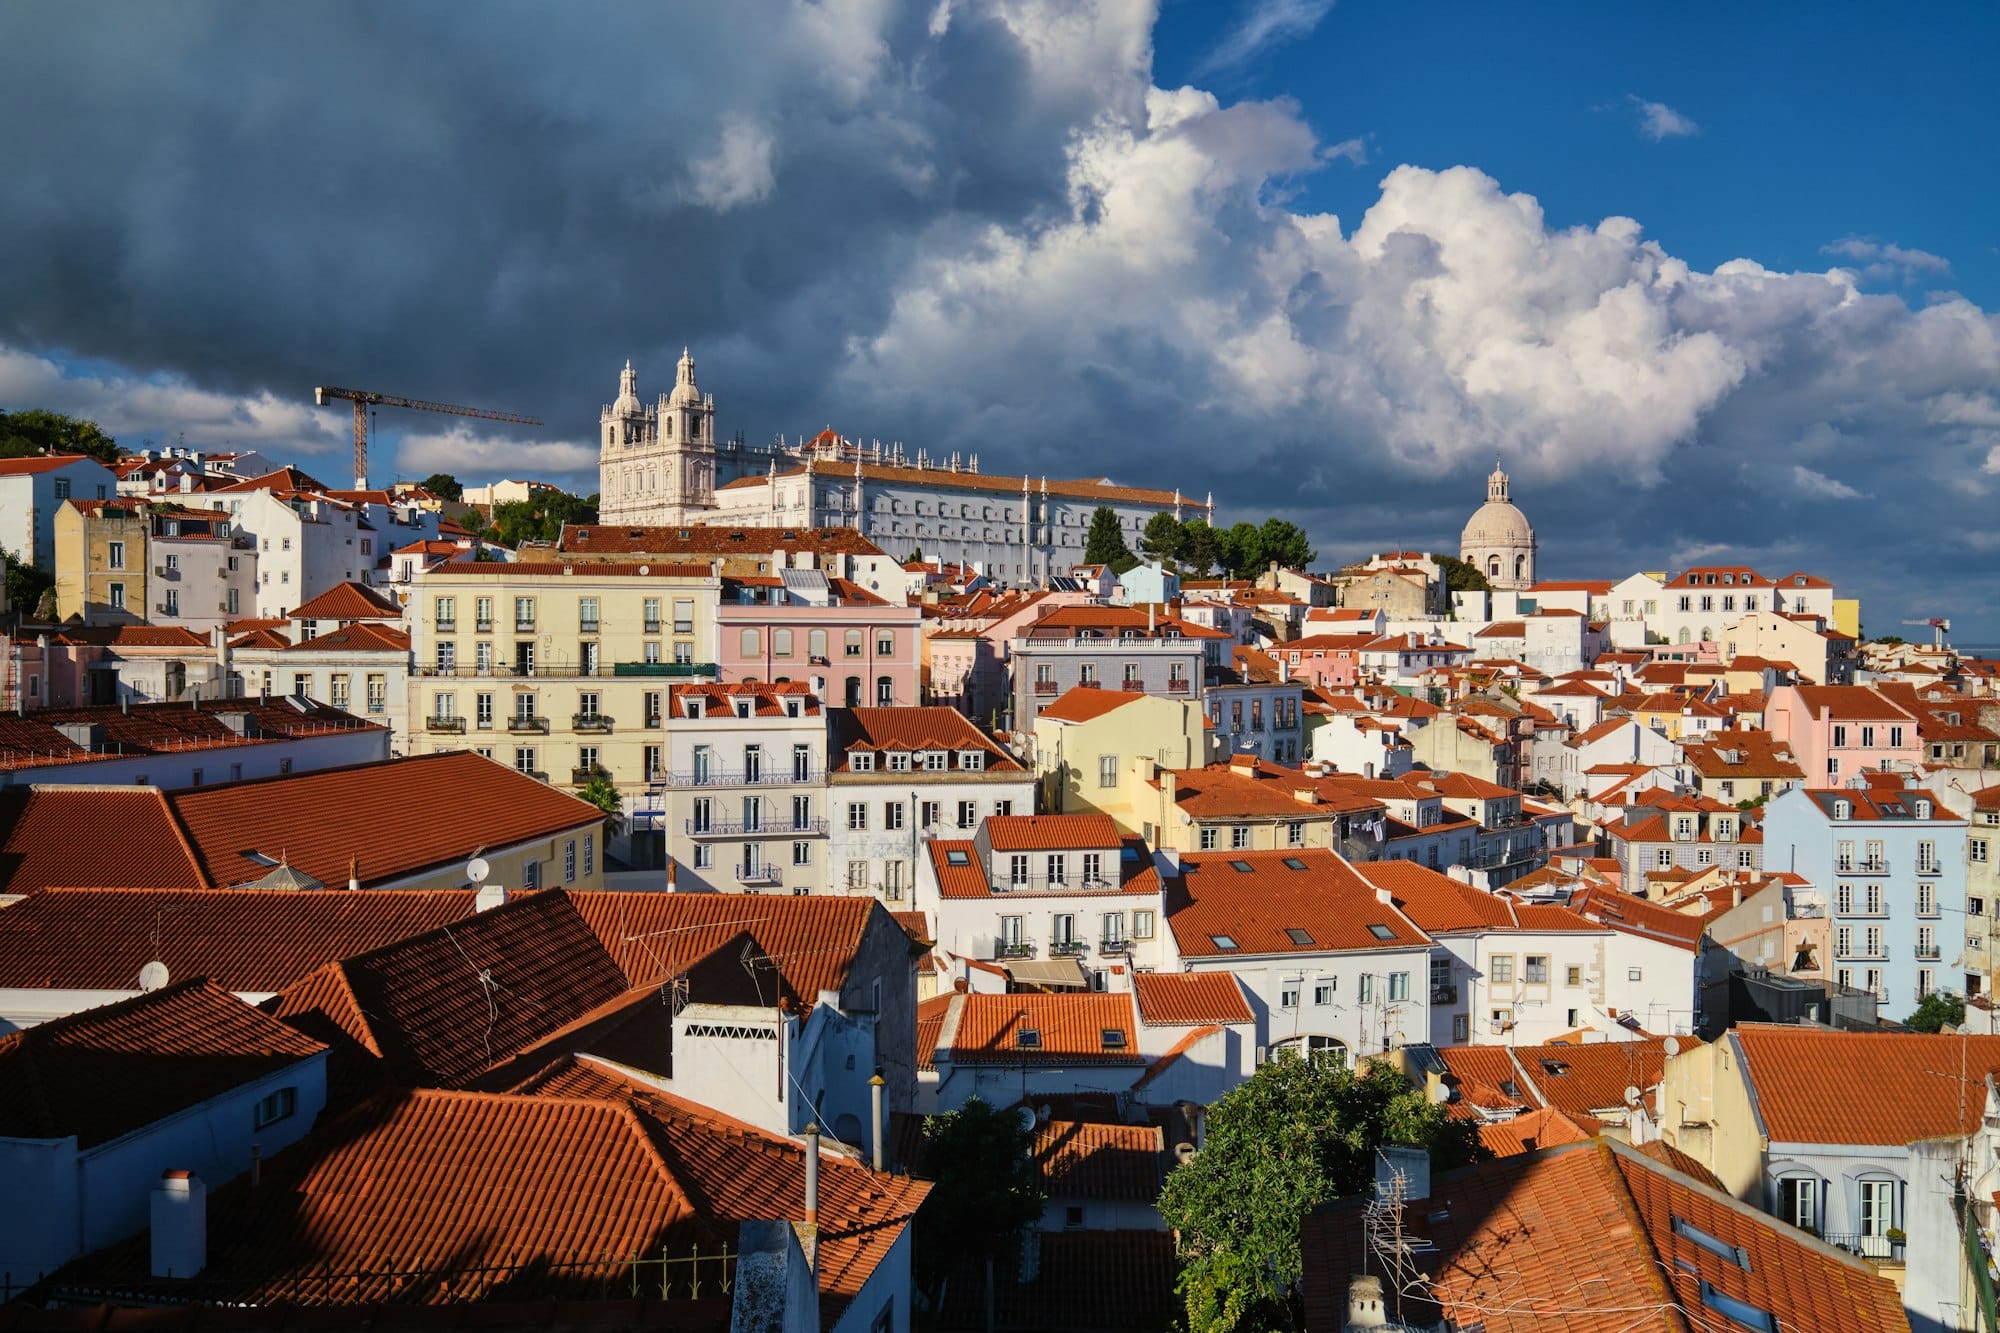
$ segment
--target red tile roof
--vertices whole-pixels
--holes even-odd
[[[0,911],[0,987],[33,989],[136,990],[139,970],[149,961],[163,961],[175,978],[209,977],[230,991],[255,995],[279,992],[328,961],[348,957],[464,917],[473,912],[475,895],[472,891],[298,892],[263,890],[48,889]]]
[[[747,933],[777,969],[778,978],[803,1002],[811,1004],[821,991],[842,992],[854,961],[870,929],[903,932],[874,898],[839,895],[790,896],[718,894],[673,894],[603,890],[568,895],[584,921],[606,947],[630,986],[656,985],[741,933]]]
[[[993,1305],[996,1326],[1010,1330],[1069,1330],[1110,1331],[1178,1327],[1186,1310],[1175,1289],[1179,1268],[1172,1235],[1164,1230],[1078,1230],[1034,1233],[1037,1261],[1034,1278],[1022,1281],[1018,1263],[996,1263]],[[938,1327],[957,1331],[985,1328],[984,1268],[977,1257],[966,1260],[944,1283]]]
[[[1315,778],[1299,770],[1259,759],[1248,765],[1217,764],[1195,769],[1164,770],[1174,777],[1176,809],[1195,818],[1275,817],[1282,819],[1331,819],[1339,815],[1383,810],[1382,801],[1357,793],[1351,785],[1334,777]],[[1308,799],[1300,800],[1299,792],[1308,793]]]
[[[625,977],[576,910],[569,893],[531,893],[488,911],[326,966],[276,999],[271,1011],[307,1031],[330,1036],[337,1027],[356,1048],[381,1059],[385,1076],[405,1086],[462,1087],[497,1064],[628,990]]]
[[[309,702],[297,707],[290,699],[265,700],[248,697],[199,706],[163,703],[132,706],[129,711],[116,706],[45,708],[26,714],[0,714],[0,770],[18,770],[90,762],[100,757],[56,729],[59,724],[82,724],[102,727],[107,753],[128,755],[225,748],[266,743],[266,739],[248,737],[225,723],[224,719],[248,717],[263,738],[293,738],[361,730],[382,731],[382,727],[337,709]]]
[[[389,625],[366,621],[357,621],[307,639],[285,643],[282,650],[302,654],[323,654],[331,652],[408,652],[411,641],[407,632]]]
[[[1119,847],[1121,838],[1116,826],[1107,815],[1083,814],[989,816],[982,827],[986,840],[995,852]]]
[[[956,751],[978,751],[984,755],[984,771],[1025,773],[1023,766],[956,709],[945,706],[840,708],[829,711],[829,767],[834,772],[848,773],[847,760],[850,749],[919,751],[938,750],[953,752],[952,771],[957,771]]]
[[[188,889],[207,883],[161,792],[152,787],[40,786],[0,790],[0,892],[29,893],[52,887],[86,887],[113,884],[134,888]]]
[[[83,455],[54,455],[30,457],[0,459],[0,476],[33,475],[53,471],[79,462],[96,461]]]
[[[1518,1109],[1539,1110],[1542,1104],[1531,1086],[1521,1076],[1504,1046],[1465,1046],[1438,1047],[1436,1052],[1446,1069],[1449,1083],[1453,1086],[1453,1100],[1446,1104],[1448,1113],[1457,1119],[1482,1119],[1480,1112],[1505,1112]]]
[[[1165,1026],[1248,1023],[1255,1020],[1238,979],[1228,972],[1190,973],[1140,972],[1133,977],[1133,985],[1142,1021],[1150,1026]]]
[[[556,546],[561,552],[590,555],[651,554],[718,556],[737,555],[768,556],[777,550],[808,551],[818,555],[840,554],[866,556],[885,553],[855,528],[795,528],[722,525],[679,527],[596,523],[564,525]]]
[[[1555,1326],[1578,1333],[1705,1330],[1743,1327],[1715,1305],[1715,1293],[1769,1314],[1775,1327],[1805,1332],[1861,1329],[1908,1330],[1898,1290],[1867,1264],[1726,1194],[1680,1174],[1622,1143],[1600,1138],[1494,1161],[1432,1179],[1431,1198],[1449,1207],[1411,1206],[1403,1211],[1404,1229],[1415,1241],[1404,1293],[1391,1292],[1403,1320],[1428,1326],[1443,1317],[1457,1327],[1483,1326],[1487,1333],[1535,1333]],[[1303,1226],[1306,1327],[1341,1327],[1349,1275],[1381,1268],[1362,1252],[1366,1244],[1360,1202],[1347,1199],[1311,1213]]]
[[[1771,1024],[1741,1024],[1728,1038],[1738,1046],[1767,1134],[1775,1142],[1900,1146],[1918,1139],[1963,1134],[1978,1126],[1984,1103],[1976,1084],[1986,1073],[2000,1067],[2000,1037],[1914,1033],[1849,1033]],[[1972,1095],[1960,1098],[1956,1082],[1962,1073],[1974,1081]]]
[[[1584,887],[1570,897],[1569,907],[1586,918],[1627,934],[1668,943],[1696,953],[1706,928],[1706,916],[1675,911],[1610,887],[1593,885]],[[1660,840],[1666,840],[1663,830]]]
[[[1417,926],[1381,897],[1349,864],[1328,849],[1298,849],[1288,852],[1217,852],[1190,854],[1182,858],[1182,876],[1169,885],[1165,907],[1179,950],[1186,958],[1220,958],[1424,947],[1431,941]]]
[[[1033,1152],[1035,1164],[1051,1200],[1077,1199],[1152,1204],[1158,1199],[1161,1181],[1161,1159],[1165,1148],[1163,1128],[1156,1124],[1109,1124],[1052,1119],[1037,1130]]]
[[[1627,1106],[1626,1089],[1637,1088],[1645,1100],[1662,1080],[1665,1058],[1664,1043],[1675,1039],[1683,1050],[1691,1049],[1699,1040],[1691,1035],[1676,1038],[1646,1037],[1631,1041],[1612,1040],[1587,1043],[1556,1043],[1507,1049],[1517,1071],[1517,1082],[1533,1089],[1541,1102],[1573,1116],[1619,1112]]]
[[[1079,687],[1074,687],[1043,709],[1036,717],[1058,721],[1076,723],[1088,722],[1135,701],[1149,697],[1145,694],[1118,690]]]
[[[63,629],[51,637],[60,644],[103,646],[126,650],[157,648],[194,652],[204,651],[210,647],[209,638],[179,626],[120,625],[116,626],[79,626]]]
[[[392,599],[358,583],[344,581],[315,596],[290,612],[293,621],[322,620],[351,621],[358,620],[382,620],[401,621],[403,609]]]
[[[1877,720],[1900,721],[1915,720],[1913,714],[1898,706],[1877,690],[1864,686],[1799,685],[1792,687],[1810,714],[1815,717],[1829,717],[1841,720]]]
[[[1507,1157],[1538,1150],[1587,1140],[1594,1136],[1601,1123],[1590,1117],[1583,1117],[1588,1123],[1588,1128],[1557,1110],[1544,1108],[1505,1119],[1482,1124],[1478,1130],[1480,1141],[1495,1157]]]
[[[958,1022],[948,1057],[959,1064],[1048,1065],[1082,1064],[1143,1065],[1146,1058],[1138,1053],[1132,996],[1117,993],[1027,994],[960,994],[949,997],[958,1011]],[[1036,1034],[1024,1042],[1023,1033]]]
[[[570,833],[602,832],[603,811],[558,789],[470,751],[454,751],[178,791],[168,797],[211,884],[247,884],[270,868],[245,854],[254,850],[330,885],[347,883],[350,862],[357,859],[363,885],[388,882],[423,872],[455,870],[482,849],[507,847]]]
[[[1354,867],[1372,885],[1390,891],[1396,906],[1426,933],[1493,930],[1551,932],[1604,930],[1601,926],[1560,905],[1528,903],[1512,896],[1489,893],[1413,862],[1396,860],[1361,864]]]
[[[0,1037],[0,1135],[38,1140],[76,1135],[78,1148],[91,1148],[321,1053],[326,1047],[259,1011],[213,983],[196,977],[110,1005],[87,1010]]]
[[[256,1190],[242,1178],[210,1196],[207,1282],[247,1305],[292,1297],[314,1272],[377,1274],[319,1288],[315,1301],[348,1305],[390,1298],[421,1303],[402,1276],[419,1269],[452,1273],[454,1303],[500,1290],[514,1268],[559,1263],[594,1294],[609,1280],[628,1281],[631,1259],[732,1244],[743,1219],[796,1216],[803,1190],[802,1148],[662,1094],[643,1096],[607,1073],[555,1071],[533,1095],[424,1091],[383,1093],[267,1161]],[[898,1238],[928,1189],[920,1183],[880,1176],[829,1155],[821,1168],[821,1290],[834,1306],[853,1297]],[[142,1236],[92,1257],[71,1270],[78,1281],[123,1285],[146,1280],[149,1242]]]

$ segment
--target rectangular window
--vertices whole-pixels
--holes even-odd
[[[883,814],[883,829],[890,831],[896,831],[904,828],[906,811],[904,806],[899,800],[884,803]]]
[[[1065,854],[1053,853],[1047,856],[1046,860],[1047,882],[1052,885],[1066,884],[1067,879]]]
[[[1524,960],[1524,981],[1528,984],[1546,984],[1548,980],[1548,968],[1549,960],[1546,955],[1525,955]]]
[[[1251,829],[1247,826],[1240,825],[1231,827],[1230,834],[1230,844],[1232,849],[1249,849],[1251,838]]]
[[[107,544],[108,562],[108,568],[116,570],[121,570],[125,568],[125,544],[121,541],[112,541]]]
[[[1155,916],[1153,911],[1141,909],[1133,912],[1133,935],[1135,939],[1148,940],[1153,939]]]
[[[536,750],[531,747],[516,747],[514,755],[514,765],[518,773],[533,775],[537,771],[536,760]]]
[[[1280,989],[1280,1008],[1287,1009],[1293,1009],[1299,1007],[1300,989],[1296,984],[1288,983]]]
[[[1779,1217],[1786,1222],[1806,1232],[1818,1235],[1819,1215],[1819,1181],[1812,1177],[1787,1177],[1779,1181],[1780,1197]]]
[[[565,840],[564,861],[564,875],[565,883],[573,883],[576,879],[578,846],[575,838]]]
[[[595,863],[594,834],[586,834],[583,838],[583,853],[582,872],[585,879],[593,876],[595,872]]]
[[[1097,760],[1098,774],[1098,787],[1103,788],[1111,788],[1117,786],[1117,755],[1100,755]]]
[[[1373,1002],[1374,975],[1364,972],[1358,978],[1357,998],[1359,1003],[1365,1005]]]
[[[852,831],[864,831],[869,827],[868,820],[868,807],[864,802],[849,802],[847,809],[847,828]]]
[[[296,1112],[296,1087],[284,1087],[274,1091],[260,1100],[255,1107],[253,1118],[253,1128],[259,1129],[289,1117]]]
[[[453,641],[445,640],[435,644],[435,669],[437,674],[444,675],[454,674],[456,666],[455,650],[456,646]]]
[[[111,583],[109,587],[109,603],[112,610],[123,610],[126,604],[125,593],[125,585],[121,583]]]
[[[1576,987],[1582,985],[1582,968],[1578,966],[1568,966],[1565,971],[1566,985],[1570,987]]]
[[[434,616],[438,628],[444,629],[455,625],[455,598],[450,596],[439,596],[434,599]]]
[[[1010,856],[1009,867],[1010,884],[1014,886],[1024,885],[1030,883],[1030,857],[1024,854],[1015,854]]]
[[[1199,845],[1202,850],[1211,850],[1217,848],[1217,830],[1212,827],[1204,827],[1199,832]]]
[[[535,624],[535,599],[531,597],[516,597],[514,601],[516,629],[533,629]]]
[[[962,830],[971,829],[977,826],[976,802],[969,800],[957,802],[957,826]]]
[[[811,864],[811,855],[812,843],[804,841],[794,841],[792,845],[792,863],[796,866],[806,866]]]
[[[1391,1002],[1406,1001],[1410,998],[1410,972],[1403,971],[1389,974],[1389,992],[1388,997]]]
[[[1513,980],[1514,960],[1511,955],[1494,955],[1490,961],[1491,982],[1495,984],[1511,984]]]
[[[329,701],[334,707],[344,709],[350,705],[350,677],[345,673],[332,673],[330,681]]]

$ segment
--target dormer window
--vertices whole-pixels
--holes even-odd
[[[959,754],[959,767],[966,771],[980,771],[984,769],[986,756],[984,752],[979,750],[961,750]]]
[[[786,703],[786,713],[788,717],[796,718],[801,716],[801,701],[796,698],[787,698]]]
[[[685,715],[693,720],[705,717],[705,700],[700,697],[691,697],[685,700]]]
[[[1930,801],[1925,799],[1919,799],[1914,802],[1914,818],[1921,820],[1927,820],[1932,818],[1932,805]]]
[[[1852,816],[1852,807],[1850,802],[1844,799],[1838,799],[1833,804],[1833,817],[1837,820],[1849,820]]]
[[[850,752],[849,759],[849,766],[851,772],[874,772],[876,765],[876,756],[872,751],[858,750]]]
[[[750,699],[737,699],[735,703],[735,717],[747,719],[752,715],[751,710],[752,704]]]
[[[941,750],[922,751],[923,767],[925,771],[946,771],[948,767],[948,753]]]
[[[911,771],[911,756],[908,752],[900,751],[889,752],[887,758],[889,771],[900,773]]]

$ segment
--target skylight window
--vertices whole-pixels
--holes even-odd
[[[1704,1280],[1701,1284],[1701,1298],[1704,1305],[1718,1312],[1736,1324],[1759,1333],[1775,1333],[1777,1324],[1771,1312],[1720,1291]]]
[[[1016,1032],[1016,1047],[1022,1049],[1040,1049],[1042,1045],[1042,1038],[1039,1029],[1033,1028],[1022,1028]]]
[[[951,866],[968,866],[970,862],[970,856],[968,852],[960,849],[947,850],[947,864]]]
[[[1237,873],[1248,874],[1253,873],[1251,865],[1245,861],[1239,860],[1232,860],[1228,863]]]
[[[1236,941],[1231,936],[1224,934],[1211,934],[1210,938],[1215,948],[1222,950],[1234,950],[1239,947]]]
[[[1697,1245],[1703,1249],[1738,1266],[1745,1271],[1749,1271],[1748,1253],[1740,1247],[1728,1243],[1679,1216],[1673,1216],[1671,1222],[1673,1233]]]
[[[1106,1049],[1123,1049],[1126,1045],[1126,1035],[1123,1030],[1114,1028],[1101,1029],[1101,1044]]]
[[[1546,1073],[1552,1076],[1562,1076],[1568,1072],[1569,1066],[1566,1062],[1557,1059],[1543,1058],[1540,1063]]]
[[[1371,923],[1368,927],[1371,934],[1378,940],[1391,940],[1395,938],[1395,931],[1386,924],[1376,923]]]
[[[1303,946],[1310,946],[1315,943],[1311,935],[1306,929],[1293,927],[1295,928],[1286,928],[1285,933],[1293,944]]]
[[[1282,862],[1288,869],[1296,871],[1303,871],[1307,868],[1305,863],[1301,859],[1294,857],[1285,857]]]

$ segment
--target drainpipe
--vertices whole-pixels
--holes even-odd
[[[884,1096],[885,1080],[879,1070],[870,1079],[872,1111],[873,1139],[873,1168],[878,1174],[886,1171],[886,1127],[884,1119]]]

